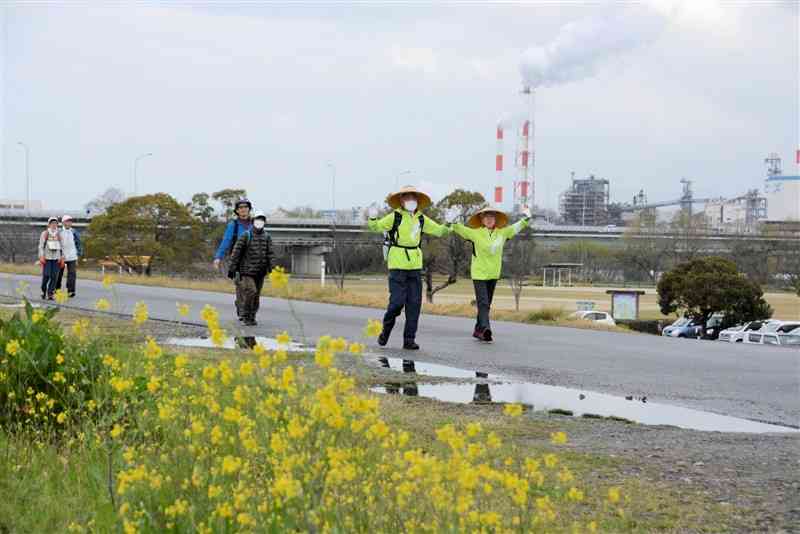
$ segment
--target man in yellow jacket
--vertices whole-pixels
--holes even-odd
[[[422,301],[422,277],[423,255],[420,247],[423,233],[439,237],[446,235],[451,231],[445,226],[437,223],[420,212],[432,203],[428,195],[410,186],[406,186],[399,191],[389,195],[386,201],[394,210],[381,218],[370,217],[368,224],[369,231],[387,233],[387,260],[389,272],[389,285],[390,299],[383,321],[383,329],[378,338],[378,344],[385,347],[399,314],[405,309],[405,322],[403,348],[409,350],[418,350],[419,346],[415,341]]]

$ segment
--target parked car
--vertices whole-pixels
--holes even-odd
[[[763,325],[765,321],[753,321],[743,324],[745,325],[738,325],[721,331],[718,338],[721,341],[725,341],[733,343],[739,342],[743,342],[743,338],[751,331],[758,331]]]
[[[610,314],[606,312],[589,310],[580,310],[571,314],[571,317],[578,319],[587,320],[610,326],[615,326],[616,324],[614,320]]]
[[[784,346],[800,348],[800,331],[797,333],[793,333],[787,334],[775,332],[753,332],[752,334],[748,334],[748,344],[758,344],[778,346]]]
[[[759,330],[750,332],[745,335],[743,339],[744,343],[749,344],[770,344],[779,345],[779,336],[793,331],[800,326],[800,321],[769,320],[765,322]],[[765,338],[768,333],[770,335]]]
[[[782,346],[793,347],[800,350],[800,330],[794,329],[792,333],[779,335],[779,344]]]
[[[666,327],[662,330],[662,336],[685,338],[695,338],[700,337],[702,326],[701,322],[695,319],[691,319],[684,317],[678,319],[670,325]]]

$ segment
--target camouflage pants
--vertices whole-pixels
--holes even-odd
[[[240,280],[236,284],[236,307],[239,317],[245,319],[254,319],[260,304],[260,296],[264,281],[264,277],[241,276]]]

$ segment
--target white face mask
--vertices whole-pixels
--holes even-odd
[[[265,221],[258,219],[259,220],[255,220],[253,223],[254,228],[259,229],[257,230],[263,229],[265,225]]]
[[[404,207],[407,211],[412,212],[416,211],[418,204],[416,200],[405,200],[403,204]]]

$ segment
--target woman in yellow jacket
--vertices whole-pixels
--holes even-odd
[[[485,208],[476,213],[468,220],[467,225],[454,224],[450,227],[457,235],[473,243],[473,253],[471,263],[471,277],[473,281],[478,312],[473,337],[488,342],[493,340],[489,319],[489,315],[495,289],[502,270],[503,249],[506,241],[514,237],[529,224],[529,210],[525,210],[523,219],[512,225],[508,225],[508,217],[503,211],[493,208]]]
[[[449,234],[450,230],[445,226],[437,223],[420,212],[432,203],[428,195],[408,185],[399,191],[388,196],[387,202],[394,210],[381,218],[370,217],[368,224],[369,231],[387,233],[387,260],[389,272],[389,283],[390,299],[383,321],[383,329],[377,340],[380,346],[386,345],[397,318],[405,307],[405,323],[403,348],[409,350],[418,350],[419,346],[415,341],[422,301],[422,286],[421,271],[423,264],[422,251],[420,247],[423,233],[439,237]]]

